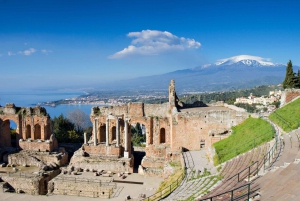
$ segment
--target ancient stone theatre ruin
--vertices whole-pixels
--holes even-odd
[[[240,123],[247,118],[247,113],[243,110],[221,103],[217,106],[205,107],[197,107],[204,105],[199,103],[188,105],[180,102],[176,94],[174,80],[171,80],[169,87],[169,102],[162,104],[129,103],[121,106],[99,107],[93,107],[91,113],[91,120],[93,124],[93,129],[92,140],[89,142],[85,141],[82,150],[88,155],[114,158],[118,161],[122,160],[124,163],[120,162],[113,165],[106,165],[112,168],[123,169],[126,167],[128,171],[133,171],[133,148],[131,144],[131,133],[130,126],[138,123],[143,124],[146,129],[146,146],[145,150],[146,154],[141,163],[139,169],[139,173],[144,174],[162,174],[166,161],[179,160],[180,153],[183,149],[190,150],[197,150],[209,146],[213,143],[227,137],[231,127]]]

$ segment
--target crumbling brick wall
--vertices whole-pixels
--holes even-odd
[[[295,99],[300,96],[300,89],[284,89],[286,90],[282,92],[282,94],[280,102],[280,107],[282,107]]]

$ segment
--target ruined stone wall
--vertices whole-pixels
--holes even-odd
[[[45,109],[45,108],[37,106],[33,108],[29,107],[27,108],[21,107],[17,107],[13,104],[6,104],[6,107],[0,107],[0,147],[12,147],[9,125],[9,119],[15,122],[17,126],[16,131],[17,135],[16,136],[16,147],[19,147],[19,139],[26,139],[30,138],[34,140],[38,139],[45,140],[49,139],[51,132],[51,123],[50,118]]]
[[[10,154],[8,157],[8,163],[10,164],[21,165],[25,165],[39,167],[41,167],[46,164],[35,156],[33,156],[30,154],[26,152],[19,152],[21,153]]]
[[[167,147],[163,145],[149,145],[149,146],[145,148],[146,155],[147,157],[158,158],[163,158],[163,160],[166,156],[167,152]]]
[[[126,103],[125,105],[117,106],[101,107],[97,107],[97,106],[92,108],[91,111],[91,115],[106,115],[106,116],[112,113],[113,114],[127,114],[128,112],[128,106]],[[98,113],[96,112],[97,110],[98,112]]]
[[[123,154],[124,148],[121,146],[117,147],[113,146],[108,146],[108,147],[104,144],[102,145],[94,146],[90,146],[84,145],[82,146],[84,151],[88,153],[88,154],[101,155],[111,156],[112,155],[119,157],[121,157]]]
[[[243,108],[238,107],[234,105],[230,105],[225,103],[224,106],[225,107],[226,107],[230,109],[234,110],[238,112],[245,112],[247,111]]]
[[[13,139],[11,138],[10,129],[10,124],[9,120],[12,120],[15,124],[16,122],[16,139],[15,137],[16,142],[16,146],[18,146],[18,140],[22,138],[22,118],[18,114],[14,114],[14,113],[16,109],[14,108],[2,108],[0,106],[0,109],[2,109],[2,112],[0,112],[0,147],[10,147],[12,146],[11,142]]]
[[[86,169],[92,170],[96,170],[100,172],[102,170],[110,171],[115,172],[123,172],[127,171],[132,173],[133,171],[133,165],[134,160],[132,155],[131,158],[125,159],[127,158],[118,158],[120,159],[106,157],[102,158],[101,156],[97,157],[95,156],[85,157],[75,154],[74,155],[71,159],[69,166],[70,167]]]
[[[39,116],[35,115],[33,117],[32,113],[29,113],[22,117],[22,138],[25,139],[31,138],[33,140],[39,139],[44,140],[50,139],[49,138],[51,134],[51,121],[49,117],[50,116],[42,116],[44,115]],[[38,132],[35,131],[35,126],[38,125],[40,126],[40,131]],[[30,131],[28,130],[30,127]]]
[[[144,112],[145,116],[162,117],[169,117],[170,115],[170,107],[169,103],[164,103],[162,104],[144,104]]]
[[[55,148],[53,143],[49,141],[50,142],[36,141],[19,141],[19,145],[21,149],[31,151],[43,151],[47,152],[46,151],[50,152],[51,151]]]
[[[189,150],[199,150],[201,141],[205,140],[205,147],[209,147],[212,143],[212,137],[219,134],[226,133],[226,130],[230,130],[231,127],[236,125],[244,121],[248,117],[247,113],[232,111],[210,111],[206,112],[197,112],[193,113],[191,112],[183,114],[179,112],[176,118],[178,122],[173,122],[172,145],[171,143],[172,151],[178,151],[183,147]]]
[[[2,175],[1,177],[3,181],[7,182],[16,192],[18,192],[33,195],[39,195],[40,193],[40,183],[41,177],[39,176],[35,176],[33,175],[29,177],[22,177],[16,176]]]
[[[153,144],[157,145],[162,144],[170,144],[170,127],[169,118],[154,117],[153,120]],[[165,136],[160,136],[163,135]]]
[[[54,190],[53,193],[59,195],[71,195],[87,197],[92,197],[96,198],[97,197],[109,199],[113,192],[113,186],[109,187],[101,186],[101,182],[100,180],[97,182],[94,180],[88,182],[83,180],[72,178],[67,179],[69,178],[64,179],[60,178],[59,179],[55,179],[52,181]]]
[[[48,164],[54,163],[60,166],[62,166],[68,164],[68,154],[67,152],[63,153],[58,153],[40,152],[36,152],[23,151],[14,154],[10,154],[8,157],[8,163],[18,165],[22,165],[35,166],[40,168]]]
[[[43,153],[35,155],[36,157],[37,158],[42,161],[48,164],[54,163],[60,166],[63,166],[68,164],[68,153],[66,152],[62,153],[50,153],[52,154],[47,153]]]
[[[284,89],[286,90],[282,92],[282,94],[280,102],[280,107],[282,107],[295,99],[300,96],[300,89]]]

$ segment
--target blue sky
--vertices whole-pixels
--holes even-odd
[[[290,58],[295,65],[300,65],[300,1],[296,0],[242,0],[163,0],[140,1],[134,0],[93,0],[78,1],[74,0],[51,1],[47,0],[0,0],[0,70],[1,90],[16,91],[26,89],[66,87],[73,86],[79,87],[92,86],[111,81],[164,73],[181,69],[196,67],[208,63],[213,63],[220,59],[241,55],[251,55],[270,59],[275,63],[286,63]]]

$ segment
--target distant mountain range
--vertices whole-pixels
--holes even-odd
[[[174,79],[176,84],[176,89],[180,91],[201,91],[205,92],[214,91],[232,90],[236,89],[249,88],[256,86],[282,83],[284,79],[286,71],[286,65],[282,64],[275,64],[271,62],[262,60],[262,58],[248,55],[241,55],[226,59],[222,59],[213,64],[208,64],[194,68],[179,70],[159,75],[149,76],[119,81],[105,86],[106,89],[120,89],[120,85],[123,90],[158,90],[162,89],[166,91],[171,79]],[[293,66],[294,71],[297,72],[300,67],[298,66]]]

